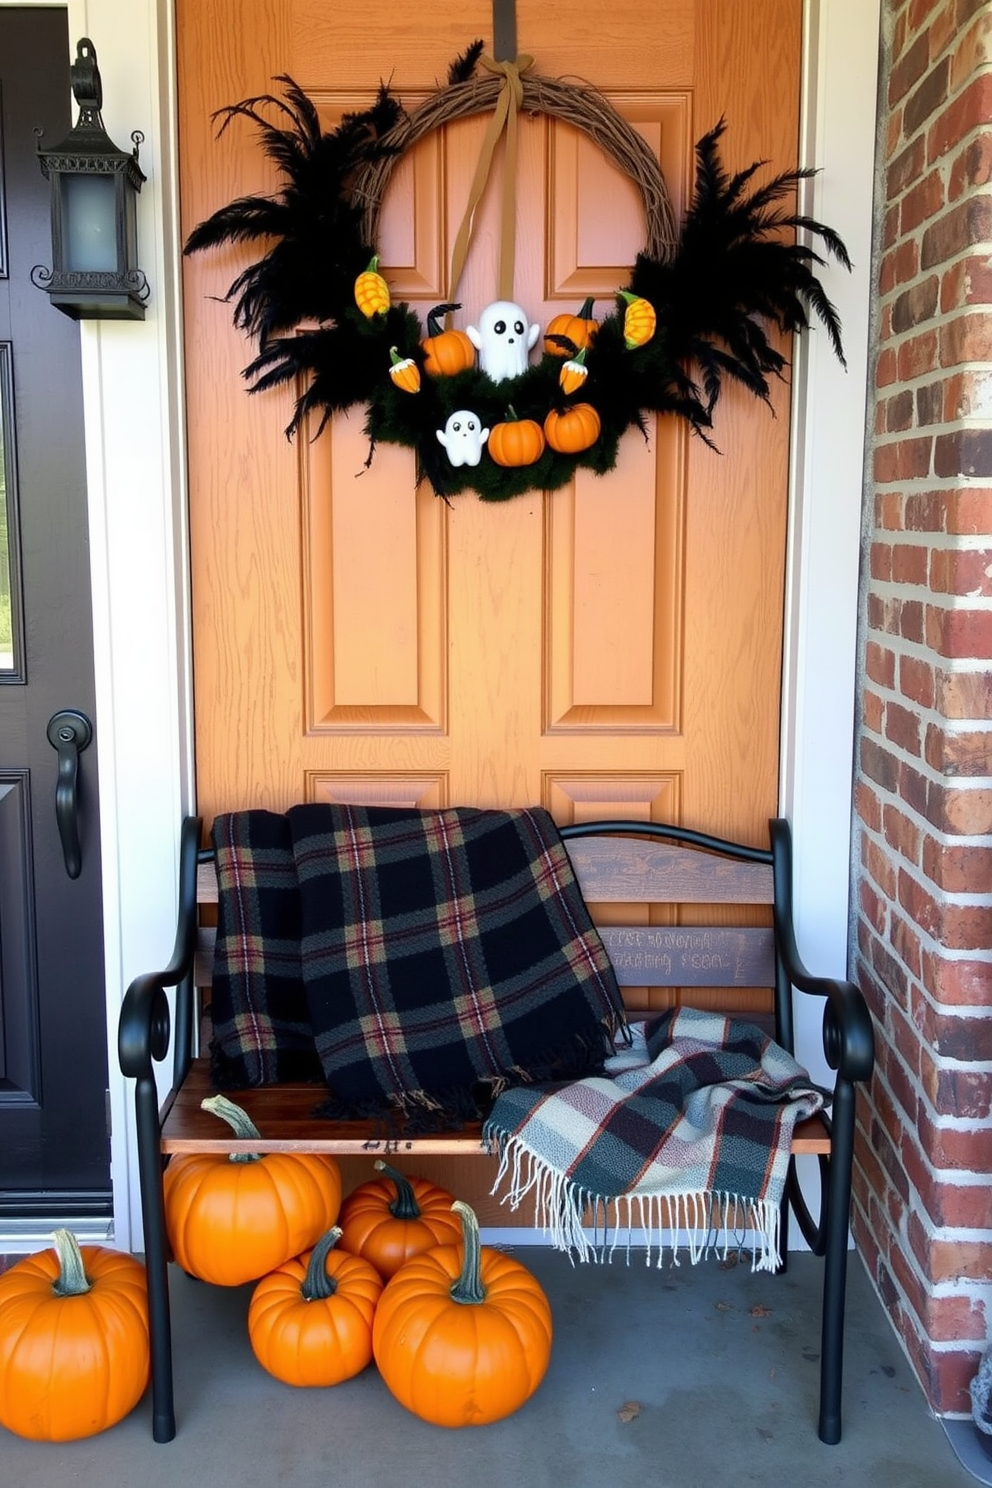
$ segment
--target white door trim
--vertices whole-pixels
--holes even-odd
[[[146,134],[140,158],[147,177],[139,209],[140,260],[152,289],[145,323],[82,323],[104,878],[104,911],[116,1244],[142,1248],[130,1092],[117,1072],[116,1025],[123,992],[134,974],[165,962],[171,952],[176,898],[175,869],[180,817],[193,801],[193,747],[184,435],[173,0],[68,0],[70,46],[86,34],[96,46],[104,87],[106,127],[118,144],[139,128]],[[811,190],[814,213],[842,232],[856,265],[852,276],[830,269],[825,281],[844,319],[848,372],[838,369],[821,332],[810,337],[798,369],[788,577],[781,805],[795,825],[799,929],[814,970],[841,975],[846,965],[857,588],[870,284],[871,212],[879,0],[807,0],[803,157],[823,170]],[[819,1057],[819,1034],[802,1031],[801,1055],[813,1064]]]

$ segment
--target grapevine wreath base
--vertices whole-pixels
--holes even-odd
[[[594,87],[539,77],[529,57],[495,64],[476,42],[451,65],[446,84],[409,114],[385,84],[368,109],[345,116],[338,128],[324,133],[314,103],[285,75],[283,98],[265,94],[220,110],[221,131],[237,116],[251,119],[283,178],[278,195],[242,197],[217,211],[190,233],[186,253],[260,238],[272,245],[229,286],[235,324],[256,340],[258,352],[244,373],[253,394],[291,381],[301,388],[287,434],[315,415],[320,429],[334,412],[365,404],[370,463],[379,440],[413,448],[418,472],[444,498],[470,488],[493,502],[566,484],[580,465],[603,475],[615,466],[620,438],[633,425],[645,433],[650,413],[680,416],[708,443],[724,376],[738,380],[762,400],[787,363],[771,335],[805,330],[815,312],[842,361],[839,319],[814,272],[826,260],[809,245],[812,238],[848,268],[845,246],[833,230],[789,208],[806,169],[789,170],[756,185],[759,161],[730,176],[719,160],[722,121],[697,143],[694,196],[678,232],[660,166],[644,140]],[[608,313],[598,320],[592,302],[539,328],[513,300],[513,165],[517,110],[559,118],[582,130],[637,184],[645,209],[647,241]],[[450,121],[487,111],[493,116],[452,264],[450,294],[455,297],[477,204],[499,134],[506,129],[499,297],[466,331],[451,328],[456,302],[433,308],[425,327],[407,302],[393,303],[375,251],[380,209],[395,164],[420,139]],[[499,337],[515,324],[524,341],[504,359]]]

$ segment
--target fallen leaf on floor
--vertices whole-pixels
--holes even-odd
[[[738,1265],[739,1256],[737,1252],[732,1252],[724,1259],[719,1264],[719,1268],[726,1271],[734,1268]]]
[[[715,1309],[721,1311],[730,1311],[734,1310],[734,1305],[723,1301],[717,1301],[714,1305]]]
[[[885,1365],[881,1366],[881,1372],[888,1378],[893,1378],[896,1372],[894,1366]]]
[[[777,1370],[776,1366],[772,1366],[769,1372],[768,1377],[770,1381],[775,1379],[777,1374]]]
[[[617,1412],[617,1417],[620,1422],[627,1423],[637,1418],[641,1412],[641,1407],[639,1403],[635,1401],[627,1401]]]
[[[771,1309],[758,1304],[750,1308],[750,1315],[754,1318],[763,1318],[771,1315]]]

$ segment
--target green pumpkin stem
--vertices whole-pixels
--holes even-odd
[[[412,1186],[404,1175],[379,1158],[374,1164],[375,1168],[385,1174],[396,1186],[397,1196],[389,1205],[390,1214],[396,1219],[405,1220],[414,1220],[420,1218],[422,1211],[417,1202]]]
[[[237,1138],[243,1140],[260,1139],[260,1133],[246,1112],[239,1106],[221,1094],[204,1098],[201,1102],[201,1108],[220,1117],[232,1128]],[[261,1160],[261,1153],[240,1153],[229,1153],[229,1161],[234,1162],[252,1162]]]
[[[430,337],[438,336],[443,332],[440,323],[440,317],[448,315],[461,308],[461,303],[446,303],[437,305],[429,311],[427,319],[427,330]]]
[[[463,1231],[464,1253],[461,1273],[450,1289],[450,1296],[455,1302],[468,1305],[478,1305],[485,1301],[487,1295],[481,1279],[481,1251],[478,1222],[474,1211],[463,1201],[455,1200],[450,1208],[460,1216]]]
[[[338,1288],[337,1279],[327,1274],[326,1263],[328,1255],[342,1235],[341,1227],[334,1226],[317,1241],[309,1260],[305,1276],[300,1288],[301,1295],[305,1301],[324,1300],[334,1295]]]
[[[593,318],[594,297],[591,296],[586,298],[578,313],[578,318],[588,320]]]
[[[91,1290],[91,1284],[86,1277],[80,1249],[76,1238],[70,1231],[62,1228],[54,1230],[52,1237],[59,1261],[59,1275],[52,1287],[53,1294],[61,1298],[82,1295]]]

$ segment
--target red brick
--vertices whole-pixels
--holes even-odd
[[[907,752],[917,756],[921,755],[921,727],[919,718],[909,710],[891,701],[886,707],[885,720],[885,735],[890,741]]]
[[[982,1008],[992,1005],[992,962],[972,959],[950,958],[944,953],[924,951],[923,955],[922,978],[923,984],[938,1003],[950,1006]]]
[[[903,342],[899,347],[897,353],[897,364],[899,380],[909,382],[933,372],[940,363],[939,345],[937,331],[928,330]],[[925,469],[914,473],[927,473]]]
[[[892,307],[892,326],[895,334],[902,334],[931,319],[937,311],[940,282],[935,274],[901,292]],[[906,205],[908,209],[911,200],[917,193],[924,194],[932,178],[928,178],[907,200]],[[938,194],[926,215],[931,215],[943,204]]]
[[[875,975],[897,1006],[909,1007],[909,985],[905,970],[880,939],[871,940],[868,950],[871,968]]]
[[[933,64],[903,105],[903,127],[906,138],[910,137],[932,117],[948,98],[949,58],[945,57]],[[928,158],[932,160],[943,151],[932,153],[931,136],[935,140],[940,137],[940,119],[928,136]],[[929,41],[927,37],[927,49],[929,54]]]
[[[893,899],[897,888],[897,878],[894,865],[878,844],[864,836],[861,847],[861,857],[864,869],[887,900]]]
[[[893,913],[891,923],[890,938],[893,949],[912,976],[919,977],[921,970],[921,949],[920,938],[915,928],[897,914]]]
[[[925,751],[927,762],[945,777],[983,778],[992,775],[992,734],[985,730],[952,732],[932,724],[927,729]],[[992,875],[988,881],[992,885]]]
[[[943,493],[946,504],[946,531],[953,535],[984,535],[992,531],[992,490],[977,487],[959,489]]]
[[[892,201],[922,175],[926,159],[925,141],[922,136],[918,136],[891,162],[886,177],[886,199]]]
[[[906,600],[900,605],[899,624],[899,633],[904,639],[921,644],[924,639],[924,607],[921,601]]]
[[[992,374],[985,371],[967,370],[953,373],[946,378],[944,386],[944,422],[950,422],[964,418],[987,418],[992,416]]]
[[[883,704],[881,699],[873,692],[865,690],[861,699],[861,714],[863,726],[873,733],[880,734],[882,729],[883,711]]]
[[[970,1350],[943,1350],[929,1352],[927,1360],[927,1377],[923,1383],[929,1402],[937,1414],[950,1414],[971,1413],[970,1383],[977,1371],[983,1351],[981,1347]]]
[[[987,1181],[975,1184],[951,1184],[943,1178],[935,1187],[932,1197],[933,1209],[928,1203],[928,1212],[936,1225],[948,1228],[987,1229],[990,1223],[990,1195]]]
[[[869,641],[866,650],[866,670],[870,678],[879,685],[890,689],[894,686],[895,674],[895,655],[890,649],[881,647],[873,641]]]
[[[941,656],[960,659],[992,660],[992,611],[988,611],[928,606],[926,614],[926,639],[929,646]]]
[[[981,788],[966,789],[945,785],[941,782],[931,781],[928,789],[924,812],[928,820],[941,831],[951,835],[976,836],[992,832],[992,790]]]
[[[992,596],[992,549],[934,549],[930,557],[929,588],[936,593],[945,593],[966,596]]]
[[[922,831],[898,806],[886,803],[883,808],[883,827],[886,841],[892,849],[908,862],[915,865],[919,863]]]
[[[921,1050],[921,1076],[924,1092],[937,1113],[959,1119],[986,1120],[992,1113],[992,1073],[977,1070],[939,1064]],[[992,1192],[986,1198],[986,1227],[992,1231]]]
[[[935,382],[923,387],[917,387],[915,396],[916,417],[918,424],[922,427],[943,422],[946,390],[944,382]]]
[[[992,430],[969,428],[938,435],[934,440],[934,471],[937,476],[945,478],[961,475],[970,478],[992,475]]]
[[[885,934],[888,920],[888,906],[886,900],[881,897],[866,879],[861,879],[859,886],[859,901],[862,912],[878,934]]]
[[[904,697],[928,709],[934,705],[935,696],[934,675],[933,668],[929,663],[910,656],[901,656],[899,662],[899,689]]]
[[[953,720],[978,720],[992,717],[992,673],[986,670],[947,672],[938,669],[934,675],[935,691],[935,704],[943,717]]]
[[[969,142],[953,161],[949,180],[948,199],[955,202],[966,190],[987,184],[992,178],[992,138],[984,133]]]
[[[943,843],[928,835],[922,839],[922,870],[940,890],[948,894],[985,893],[992,884],[992,848],[956,843]]]
[[[941,533],[945,530],[947,514],[947,491],[915,491],[907,494],[904,504],[904,524],[907,531],[934,533]]]
[[[920,262],[923,269],[929,269],[956,257],[967,248],[987,242],[992,236],[992,204],[986,196],[973,196],[965,199],[956,207],[944,212],[924,233],[921,250]]]
[[[882,425],[876,431],[893,433],[907,430],[913,426],[914,406],[914,394],[908,389],[902,391],[879,406],[878,413]]]
[[[992,1062],[992,1020],[986,1016],[984,1009],[970,1015],[964,1011],[957,1013],[940,1011],[917,991],[913,1009],[913,1017],[925,1041],[942,1057],[963,1062]],[[959,1167],[992,1173],[992,1130],[984,1129],[980,1136],[984,1147],[981,1157],[973,1145],[969,1155],[975,1162],[956,1161],[946,1156],[941,1161],[924,1142],[925,1150],[930,1151],[935,1166]],[[941,1147],[946,1148],[948,1143],[956,1144],[957,1138],[953,1132],[946,1131],[941,1134]],[[977,1141],[977,1133],[957,1133],[962,1136],[971,1136]]]
[[[878,542],[874,542],[871,547],[869,556],[871,577],[885,582],[891,578],[892,548],[890,544]]]
[[[898,896],[899,902],[913,921],[927,933],[936,939],[940,939],[941,921],[941,910],[937,902],[921,883],[906,872],[902,870],[899,874],[899,883]]]
[[[918,1231],[914,1224],[915,1216],[910,1212],[910,1232],[911,1244],[915,1233],[924,1254],[916,1253],[927,1278],[935,1284],[964,1280],[987,1282],[992,1280],[992,1242],[941,1239],[928,1237],[920,1226]]]
[[[855,787],[855,808],[860,819],[868,829],[878,831],[881,826],[881,806],[877,796],[863,781],[858,781]]]
[[[927,586],[930,554],[929,549],[918,544],[896,543],[892,549],[892,578],[895,583]]]
[[[883,222],[883,237],[882,246],[885,251],[895,245],[899,238],[899,204],[894,204],[886,210]]]
[[[927,155],[931,162],[946,154],[967,135],[984,126],[992,115],[992,78],[987,74],[980,74],[960,93],[954,98],[929,129],[927,136]]]
[[[958,33],[952,55],[949,81],[951,91],[955,92],[968,82],[972,75],[988,64],[990,57],[990,17],[986,14],[980,14],[969,29],[963,35]]]
[[[992,314],[975,311],[969,311],[954,318],[940,327],[940,364],[949,367],[969,362],[983,362],[992,360]]]
[[[887,386],[896,380],[898,374],[897,369],[895,352],[890,348],[885,348],[879,352],[876,363],[875,372],[875,380],[877,388]]]
[[[921,34],[915,40],[907,52],[900,58],[891,71],[888,84],[887,96],[890,107],[902,99],[924,74],[929,64],[929,45],[927,35]]]

